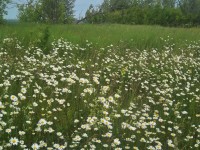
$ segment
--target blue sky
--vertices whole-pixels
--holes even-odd
[[[74,14],[76,18],[79,18],[84,16],[86,11],[91,3],[92,4],[95,6],[97,6],[103,2],[103,0],[76,0],[75,5],[75,9],[74,7],[75,14]],[[5,19],[17,19],[17,16],[18,12],[16,7],[12,6],[8,6],[9,8],[7,9],[8,13],[9,14],[5,16]],[[22,3],[26,1],[27,0],[13,0],[18,3]]]

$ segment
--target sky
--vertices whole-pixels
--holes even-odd
[[[90,4],[93,4],[93,6],[97,6],[101,4],[104,1],[102,0],[76,0],[75,3],[74,12],[75,18],[80,19],[78,18],[84,17],[86,10],[89,8]],[[18,12],[16,7],[12,6],[8,6],[7,12],[9,13],[3,17],[6,19],[17,19],[17,16]],[[21,3],[26,2],[26,0],[14,0],[14,2]]]

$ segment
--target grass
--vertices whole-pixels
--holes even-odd
[[[31,24],[15,24],[11,25],[1,26],[0,55],[0,149],[12,149],[19,150],[23,149],[74,150],[114,150],[131,149],[136,150],[141,149],[162,150],[199,150],[200,144],[200,88],[200,59],[199,42],[190,42],[194,40],[198,41],[198,28],[187,29],[167,28],[156,26],[99,25],[47,25]],[[192,44],[186,44],[185,40]]]
[[[75,44],[84,45],[86,40],[87,40],[93,43],[98,47],[104,47],[111,44],[116,45],[127,48],[149,49],[152,48],[161,48],[163,45],[163,41],[160,39],[161,37],[166,39],[168,37],[173,38],[170,42],[174,43],[177,48],[183,47],[186,41],[196,41],[200,39],[200,28],[170,28],[158,26],[140,26],[122,25],[114,24],[92,25],[87,24],[75,25],[48,25],[42,24],[44,25],[38,24],[8,24],[10,25],[0,26],[0,38],[10,37],[14,36],[20,39],[24,39],[27,41],[32,41],[37,39],[44,30],[44,28],[48,26],[50,33],[50,40],[57,39],[61,37]]]

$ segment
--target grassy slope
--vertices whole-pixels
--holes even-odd
[[[200,29],[196,28],[169,28],[157,26],[142,26],[120,25],[115,24],[95,25],[86,25],[88,24],[80,25],[53,25],[31,24],[9,24],[11,25],[0,26],[0,38],[16,36],[20,38],[23,38],[30,41],[38,39],[39,36],[46,26],[48,26],[50,30],[51,39],[56,39],[62,37],[74,43],[80,44],[84,44],[86,40],[87,40],[93,43],[98,43],[98,47],[103,47],[110,44],[123,46],[127,48],[137,48],[141,49],[152,48],[161,48],[163,44],[159,37],[167,38],[168,35],[174,39],[171,42],[176,44],[178,48],[179,47],[184,44],[186,40],[191,41],[195,41],[200,40]]]

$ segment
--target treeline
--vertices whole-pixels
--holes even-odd
[[[200,24],[200,0],[106,0],[98,7],[94,7],[91,5],[87,11],[85,19],[87,23],[111,23],[132,24],[144,24],[153,25],[176,26],[194,26]]]
[[[104,0],[102,4],[98,7],[90,6],[86,12],[85,17],[76,22],[97,23],[109,23],[132,24],[142,24],[153,25],[176,26],[195,26],[200,24],[200,0]],[[19,21],[24,22],[52,23],[74,23],[76,19],[74,17],[74,6],[75,0],[27,0],[23,4],[15,3],[19,11],[18,17]],[[6,13],[6,7],[15,1],[11,0],[0,0],[0,23],[4,22],[3,21],[3,17]]]

